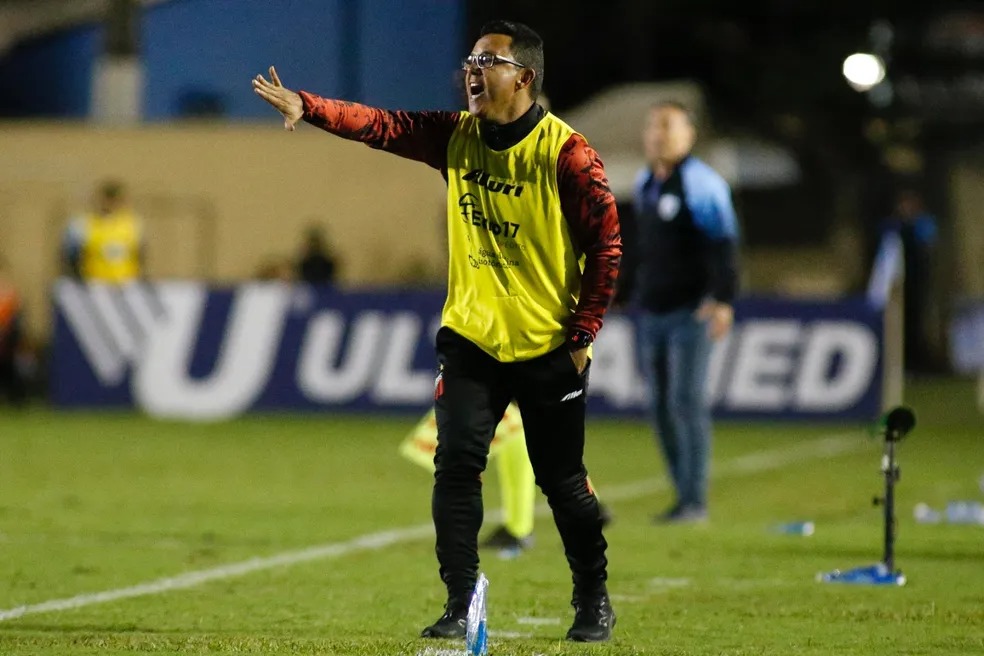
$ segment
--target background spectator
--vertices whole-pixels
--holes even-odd
[[[143,229],[138,218],[127,202],[125,187],[119,181],[111,180],[102,183],[98,190],[94,210],[72,220],[66,231],[63,248],[66,267],[73,276],[86,280],[114,284],[121,284],[135,280],[143,275],[144,261],[144,242]]]
[[[312,225],[306,230],[302,254],[297,266],[299,279],[309,284],[324,285],[330,285],[334,284],[337,271],[336,259],[330,251],[323,227]]]

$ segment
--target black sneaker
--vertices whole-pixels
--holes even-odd
[[[449,602],[445,607],[445,613],[434,623],[421,631],[421,637],[428,638],[441,638],[464,639],[466,635],[466,622],[468,607],[466,603]]]
[[[616,622],[616,617],[607,594],[602,594],[597,596],[587,597],[575,597],[572,601],[572,605],[575,609],[575,616],[574,621],[566,636],[567,640],[578,642],[601,642],[610,640],[612,630]]]
[[[706,506],[691,504],[678,506],[664,516],[655,519],[655,523],[666,524],[706,524],[708,520],[708,512]]]
[[[504,526],[500,526],[495,530],[479,545],[484,548],[490,548],[502,550],[513,550],[519,552],[532,546],[533,540],[532,534],[520,539],[507,530]]]
[[[678,502],[662,513],[652,516],[653,523],[659,524],[672,523],[679,515],[683,508],[684,507]]]

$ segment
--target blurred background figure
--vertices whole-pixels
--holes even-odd
[[[722,177],[702,161],[690,154],[696,140],[695,120],[689,107],[672,100],[655,105],[649,112],[642,138],[648,166],[640,172],[636,185],[634,234],[625,229],[627,241],[635,241],[621,273],[622,296],[629,295],[643,313],[640,335],[643,369],[651,389],[652,409],[656,432],[677,494],[676,502],[657,520],[671,522],[704,521],[707,517],[707,475],[711,436],[711,416],[706,391],[711,341],[725,337],[733,322],[733,303],[737,290],[737,224],[729,186]]]
[[[928,328],[931,312],[931,296],[935,246],[937,241],[938,230],[936,218],[927,211],[922,195],[915,189],[903,188],[896,197],[894,212],[882,222],[881,235],[897,234],[902,242],[904,261],[904,282],[903,286],[904,302],[904,361],[907,372],[919,374],[932,372],[937,368],[930,345],[931,341]]]
[[[315,224],[313,224],[306,229],[301,255],[297,265],[297,275],[300,280],[309,284],[318,285],[334,285],[337,273],[337,261],[328,243],[324,228]]]
[[[66,230],[63,246],[63,256],[66,269],[72,276],[87,281],[115,284],[122,284],[136,280],[143,275],[144,249],[143,228],[137,216],[128,203],[125,186],[117,180],[109,180],[102,183],[98,188],[93,210],[73,219]]]
[[[510,403],[496,429],[490,448],[489,458],[495,462],[498,476],[502,511],[502,522],[490,531],[480,546],[497,550],[501,558],[514,558],[532,545],[535,514],[536,487],[534,474],[525,445],[525,436],[519,411],[515,403]],[[399,447],[402,456],[434,473],[434,455],[437,445],[437,427],[434,409],[430,409],[406,437]]]
[[[22,406],[27,400],[27,386],[21,367],[20,351],[22,343],[22,308],[20,295],[15,286],[8,276],[4,260],[0,256],[0,401],[6,399],[16,406]]]

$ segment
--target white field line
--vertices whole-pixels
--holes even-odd
[[[488,630],[488,634],[489,638],[504,639],[528,639],[533,637],[533,633],[528,633],[513,631]]]
[[[649,586],[653,588],[680,588],[690,586],[692,582],[689,578],[675,578],[657,577],[650,580]]]
[[[323,544],[264,557],[258,557],[209,569],[192,571],[131,586],[92,593],[0,610],[0,622],[29,615],[62,611],[124,599],[154,595],[170,591],[191,588],[208,582],[242,576],[256,572],[314,561],[332,559],[360,552],[377,550],[403,543],[426,539],[433,536],[433,525],[429,523],[363,535],[347,541]],[[721,464],[712,471],[712,478],[739,477],[780,469],[788,465],[835,456],[860,449],[865,443],[855,435],[849,436],[839,435],[811,441],[788,448],[770,450],[739,457]],[[604,500],[625,500],[638,498],[667,489],[666,478],[652,478],[625,484],[606,486],[603,491]],[[543,503],[537,506],[537,515],[549,513],[547,505]],[[499,511],[487,514],[492,520]]]
[[[544,626],[549,626],[560,625],[562,621],[561,618],[551,617],[520,617],[515,621],[521,625]]]

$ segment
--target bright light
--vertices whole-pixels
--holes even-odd
[[[866,91],[874,87],[884,79],[886,71],[883,60],[876,55],[867,53],[856,53],[849,56],[844,60],[842,70],[844,76],[853,89],[860,91]]]

